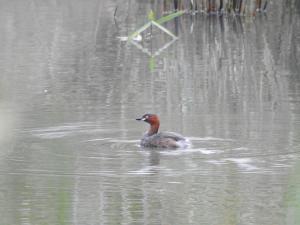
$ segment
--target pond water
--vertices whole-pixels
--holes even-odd
[[[286,5],[278,1],[270,3],[268,13],[252,18],[227,16],[185,15],[164,24],[166,28],[179,37],[174,42],[166,35],[154,29],[152,40],[146,30],[141,41],[134,44],[121,41],[119,37],[126,36],[146,23],[151,4],[133,0],[123,5],[114,1],[105,0],[75,1],[4,1],[0,3],[0,204],[1,224],[229,224],[300,224],[300,194],[300,15],[299,5]],[[180,133],[192,140],[192,147],[182,150],[144,149],[139,146],[139,140],[148,126],[134,119],[148,112],[157,113],[161,120],[161,129]],[[113,15],[116,4],[120,4],[115,19]]]

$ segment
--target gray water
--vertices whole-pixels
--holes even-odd
[[[137,45],[121,41],[118,37],[126,36],[145,23],[151,4],[133,0],[123,5],[119,2],[119,7],[115,20],[113,16],[117,2],[108,0],[72,1],[17,1],[5,0],[0,3],[0,210],[0,225],[29,224],[37,225],[46,224],[209,224],[254,224],[265,225],[300,224],[300,63],[300,12],[298,3],[289,5],[276,1],[270,3],[268,13],[251,18],[206,16],[199,14],[195,16],[184,15],[163,25],[179,37],[175,42],[159,31],[154,31],[152,40],[146,37]],[[139,145],[139,140],[148,126],[134,120],[147,112],[157,113],[161,120],[161,130],[179,132],[192,141],[192,147],[184,150],[143,149]]]

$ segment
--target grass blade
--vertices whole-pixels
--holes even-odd
[[[173,13],[169,15],[163,17],[155,21],[156,23],[161,24],[162,24],[175,18],[184,14],[184,11],[179,11],[174,13]]]

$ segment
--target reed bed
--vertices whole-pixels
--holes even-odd
[[[197,13],[216,14],[220,15],[226,14],[233,15],[250,16],[254,16],[258,13],[262,12],[266,12],[268,4],[268,0],[163,0],[162,10],[165,14],[180,10],[184,10],[189,13],[195,14]]]

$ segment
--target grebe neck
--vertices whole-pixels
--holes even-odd
[[[150,136],[156,134],[158,132],[159,126],[160,125],[159,122],[155,122],[157,123],[152,123],[150,126],[150,128],[147,134]]]

